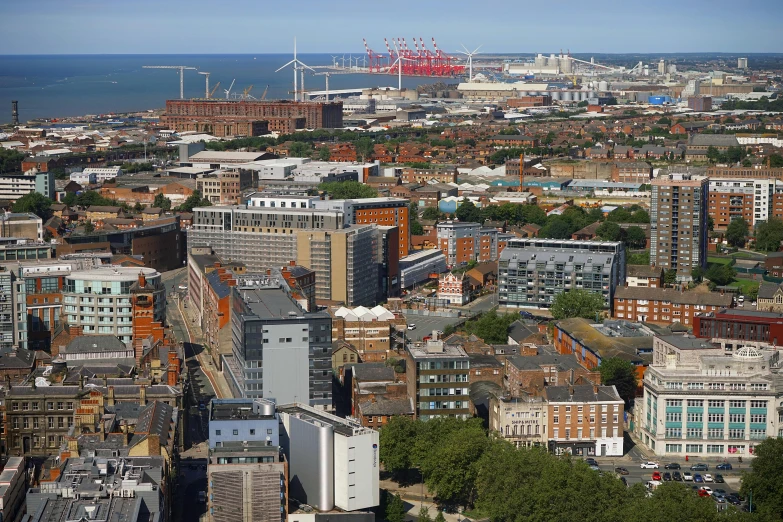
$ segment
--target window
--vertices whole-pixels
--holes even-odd
[[[233,432],[234,437],[239,435],[238,429],[234,429]]]
[[[221,430],[216,430],[215,432],[216,436],[220,436],[221,434]]]
[[[703,422],[703,414],[701,413],[688,413],[687,416],[687,422],[692,422],[699,423]]]
[[[724,421],[724,414],[723,414],[712,413],[708,414],[708,422],[721,423],[725,422]]]
[[[767,419],[767,415],[765,414],[751,414],[750,417],[750,422],[753,423],[766,423]]]
[[[707,453],[723,453],[724,449],[724,445],[706,445]]]
[[[681,438],[682,436],[682,429],[680,428],[666,428],[665,434],[666,438]]]
[[[681,422],[682,420],[682,413],[678,412],[667,412],[666,415],[666,422]]]
[[[732,423],[745,423],[745,414],[729,414],[729,422]]]
[[[724,401],[720,400],[709,400],[708,403],[708,407],[711,408],[724,408]]]
[[[687,444],[686,447],[686,453],[701,453],[703,450],[703,445],[699,444]]]
[[[554,417],[553,415],[553,423],[557,424],[558,422],[559,424],[559,415],[555,415]]]
[[[729,401],[729,407],[732,408],[740,408],[744,409],[746,407],[745,405],[745,401],[742,401],[733,400]]]
[[[767,405],[767,401],[757,400],[753,400],[751,401],[750,402],[750,407],[753,408],[761,408],[766,409]]]
[[[257,430],[254,429],[250,429],[249,432],[250,436],[255,435],[255,431]]]
[[[35,402],[33,402],[32,405],[32,410],[35,411],[39,411],[39,403]]]
[[[701,400],[689,399],[687,402],[687,406],[690,408],[702,408],[703,406],[703,400]]]
[[[267,435],[272,435],[273,431],[272,429],[267,429]]]
[[[711,428],[709,429],[708,430],[708,438],[711,439],[723,439],[724,431],[722,428]]]

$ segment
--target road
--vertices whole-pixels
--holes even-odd
[[[624,476],[628,484],[632,485],[638,482],[646,482],[652,479],[652,475],[654,471],[658,471],[662,474],[668,472],[673,474],[674,470],[670,471],[664,469],[664,462],[660,462],[660,469],[656,470],[650,469],[642,469],[639,462],[630,462],[626,459],[616,459],[614,460],[610,457],[601,457],[596,459],[602,471],[612,473],[616,467],[625,467],[630,473]],[[739,484],[740,476],[737,470],[727,471],[719,471],[714,469],[714,466],[709,466],[709,471],[705,472],[695,472],[691,471],[691,473],[699,473],[703,476],[706,472],[714,477],[716,473],[722,474],[727,483],[714,483],[696,484],[692,482],[682,482],[689,486],[700,486],[705,485],[714,489],[723,489],[728,493],[739,491]],[[681,468],[680,473],[688,471],[691,463],[679,462]]]

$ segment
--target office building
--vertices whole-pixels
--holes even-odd
[[[382,297],[378,295],[379,269],[378,249],[379,231],[377,225],[355,225],[339,230],[296,230],[296,261],[298,265],[310,267],[316,274],[316,298],[344,303],[349,306],[371,306],[377,303]]]
[[[29,522],[50,522],[96,520],[138,522],[153,520],[167,520],[170,515],[170,490],[164,470],[163,457],[145,457],[99,458],[87,457],[83,458],[70,458],[63,462],[57,478],[49,482],[42,482],[27,492],[26,507]]]
[[[499,303],[503,306],[518,308],[523,307],[550,308],[557,294],[574,289],[582,289],[599,294],[603,297],[605,309],[611,309],[616,289],[623,284],[625,276],[625,250],[622,242],[613,242],[543,239],[516,239],[510,241],[500,256],[498,269]]]
[[[708,179],[703,176],[676,175],[660,176],[652,181],[651,212],[650,264],[668,270],[676,270],[677,281],[692,281],[692,269],[706,267],[706,253],[708,241]]]
[[[739,58],[738,59],[738,69],[747,69],[748,67],[748,59],[745,57],[741,57]]]
[[[371,362],[384,361],[395,354],[391,350],[391,340],[392,330],[398,322],[394,314],[379,304],[371,309],[364,307],[357,307],[353,309],[342,307],[332,312],[332,338],[342,340],[350,344],[355,350],[362,362]]]
[[[12,237],[2,237],[0,240],[0,261],[36,260],[41,259],[52,259],[53,245],[46,242],[32,241],[28,239]]]
[[[779,385],[779,352],[745,346],[728,349],[701,339],[683,336],[655,337],[652,365],[647,369],[643,383],[645,395],[637,400],[636,411],[640,412],[637,424],[637,434],[649,449],[661,457],[714,457],[719,458],[752,456],[755,445],[769,437],[783,436],[780,420],[775,407],[777,397],[781,391]]]
[[[63,292],[63,312],[65,321],[72,327],[78,327],[84,335],[99,334],[109,334],[117,336],[122,342],[131,342],[134,337],[134,294],[132,290],[143,278],[145,294],[149,296],[149,320],[159,323],[164,322],[166,301],[165,290],[160,273],[150,268],[99,267],[88,270],[74,272],[65,277]]]
[[[241,197],[244,191],[256,187],[258,182],[257,178],[254,171],[238,167],[229,169],[222,169],[216,172],[198,178],[196,184],[197,188],[205,199],[209,200],[212,205],[233,205],[241,203]]]
[[[284,431],[281,437],[281,443],[289,463],[289,473],[291,484],[290,495],[320,511],[329,511],[336,507],[347,512],[372,508],[379,504],[379,435],[377,431],[364,427],[356,421],[335,416],[301,404],[280,405],[278,410]]]
[[[435,417],[448,416],[467,418],[470,414],[470,402],[468,382],[470,367],[470,358],[461,346],[452,345],[442,340],[432,340],[420,345],[414,345],[406,347],[406,370],[408,386],[408,396],[415,399],[415,417],[422,420],[428,420]]]
[[[338,231],[344,227],[343,213],[313,209],[300,209],[235,206],[194,208],[193,224],[188,231],[188,246],[193,247],[210,247],[219,258],[227,262],[243,262],[247,267],[248,271],[259,272],[269,268],[284,266],[297,257],[297,231],[322,231],[327,230]],[[305,263],[297,262],[301,265],[319,271],[314,267]]]
[[[279,422],[274,401],[258,398],[252,399],[212,399],[209,406],[209,448],[227,447],[233,443],[262,442],[264,446],[279,447]]]
[[[775,347],[783,346],[783,313],[724,308],[716,311],[703,312],[694,314],[693,319],[693,332],[695,336],[717,342],[727,343],[733,341],[739,345],[746,343],[750,345],[767,345]]]
[[[233,395],[238,398],[263,398],[277,402],[302,402],[323,410],[332,409],[331,374],[331,319],[328,314],[305,312],[286,290],[283,282],[278,278],[240,277],[232,290],[232,355],[222,355],[224,371]]]
[[[555,454],[569,453],[573,455],[584,456],[623,456],[624,403],[614,386],[574,385],[570,386],[549,386],[544,389],[547,405],[547,429],[548,449]]]
[[[440,274],[447,271],[446,255],[439,249],[431,249],[427,250],[421,250],[400,259],[400,287],[404,289],[409,288],[428,280],[432,274]]]

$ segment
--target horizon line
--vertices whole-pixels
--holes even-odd
[[[264,52],[254,53],[250,52],[238,53],[209,53],[203,52],[181,53],[143,53],[120,52],[116,53],[36,53],[4,54],[0,53],[0,57],[31,57],[54,56],[258,56],[287,55],[291,52]],[[690,55],[701,54],[724,55],[735,55],[739,54],[750,55],[783,56],[783,52],[749,51],[684,51],[662,52],[653,51],[643,52],[639,51],[617,52],[593,51],[570,52],[570,56],[575,56],[595,54],[624,56],[631,55]],[[542,54],[546,56],[553,53],[545,53],[521,51],[515,52],[490,51],[478,53],[483,56],[504,55],[533,55]],[[331,55],[332,52],[347,53],[361,55],[367,54],[366,51],[359,52],[343,51],[316,52],[298,51],[303,54],[322,55]]]

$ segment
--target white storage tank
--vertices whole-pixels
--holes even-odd
[[[609,85],[607,81],[604,80],[599,82],[598,90],[601,92],[607,92],[609,89]]]

